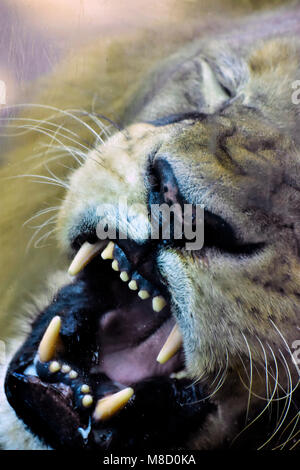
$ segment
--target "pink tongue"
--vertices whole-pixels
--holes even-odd
[[[179,370],[183,364],[182,352],[178,353],[164,365],[159,364],[156,360],[158,354],[170,333],[174,324],[174,320],[170,317],[164,321],[165,314],[158,314],[153,311],[151,307],[151,300],[141,301],[137,300],[132,306],[114,310],[108,312],[101,318],[99,327],[99,339],[101,347],[98,371],[103,372],[112,380],[127,385],[137,382],[150,377],[165,375],[169,375],[174,371]]]

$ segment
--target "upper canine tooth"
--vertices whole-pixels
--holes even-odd
[[[68,378],[75,379],[78,377],[78,373],[74,370],[72,369],[69,373],[68,375],[70,377]]]
[[[155,312],[160,312],[167,304],[166,300],[161,296],[157,296],[153,298],[152,303],[152,307]]]
[[[148,299],[150,297],[150,293],[146,290],[142,289],[144,290],[140,290],[138,293],[138,295],[141,299],[145,300],[143,299]]]
[[[138,286],[136,280],[131,280],[128,285],[128,287],[132,290],[137,290],[138,288]]]
[[[129,281],[129,276],[127,272],[126,271],[122,271],[120,274],[120,276],[121,280],[125,282]]]
[[[177,324],[176,323],[172,330],[165,343],[157,357],[157,361],[162,364],[166,363],[169,359],[171,359],[180,348],[182,346],[182,342],[183,342],[181,333]]]
[[[100,250],[102,245],[102,241],[100,241],[93,244],[88,243],[90,242],[85,242],[81,247],[75,256],[68,270],[68,273],[73,276],[77,275],[91,260]]]
[[[134,391],[131,387],[128,387],[114,394],[105,397],[99,400],[95,409],[94,416],[94,420],[104,420],[108,419],[115,414],[125,406],[133,395]]]
[[[59,335],[61,326],[61,320],[60,316],[55,316],[51,321],[47,329],[44,334],[39,346],[38,351],[39,358],[41,362],[47,362],[51,360],[54,356],[56,347],[59,339]]]
[[[107,259],[113,259],[113,253],[115,246],[115,245],[112,241],[108,243],[108,244],[101,254],[102,259],[106,260]]]
[[[114,260],[112,263],[112,269],[116,271],[119,271],[119,265],[117,260]]]

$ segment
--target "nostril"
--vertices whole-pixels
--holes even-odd
[[[152,166],[148,168],[147,175],[147,179],[150,191],[158,193],[160,192],[161,186],[160,176],[156,168]]]
[[[182,206],[184,202],[179,190],[179,186],[171,165],[167,160],[161,157],[157,157],[153,164],[149,165],[147,172],[148,199],[149,205],[154,204],[161,204],[165,203],[169,205],[178,204]]]

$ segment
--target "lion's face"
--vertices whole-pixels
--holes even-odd
[[[66,197],[61,207],[58,226],[60,243],[65,251],[76,257],[71,269],[74,280],[59,291],[54,301],[36,321],[32,334],[11,366],[7,379],[7,395],[20,417],[52,446],[75,446],[107,449],[140,446],[214,446],[234,437],[246,415],[255,418],[275,391],[285,394],[288,375],[291,391],[299,375],[291,359],[291,344],[296,340],[299,317],[299,195],[297,184],[298,159],[294,139],[270,120],[271,99],[266,90],[263,100],[253,98],[250,73],[246,63],[233,59],[229,62],[231,75],[224,68],[227,61],[199,59],[193,48],[191,61],[172,58],[169,69],[164,65],[158,93],[150,92],[152,80],[160,82],[154,73],[147,87],[147,96],[134,100],[128,109],[128,124],[88,154],[84,163],[71,176]],[[151,204],[204,205],[204,246],[199,250],[186,250],[185,240],[149,238]],[[174,355],[162,365],[155,360],[176,322],[178,327],[173,337]],[[116,414],[98,405],[100,399],[121,392],[121,403]],[[110,240],[99,240],[99,230],[104,231],[108,220],[116,232],[109,235]],[[107,212],[103,220],[98,211],[105,203]],[[31,405],[36,400],[41,402],[38,410]],[[172,77],[167,88],[167,69]],[[127,229],[127,238],[119,237]],[[124,201],[131,210],[125,211]]]

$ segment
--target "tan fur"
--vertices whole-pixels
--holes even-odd
[[[300,241],[299,188],[299,121],[297,107],[291,104],[291,83],[299,77],[300,45],[294,34],[270,32],[269,36],[245,39],[242,46],[228,38],[228,28],[243,37],[243,24],[249,24],[249,31],[260,23],[262,29],[266,17],[224,18],[224,31],[205,32],[205,20],[186,16],[180,25],[171,31],[153,31],[97,43],[81,52],[80,58],[72,58],[49,79],[39,84],[40,92],[34,101],[53,108],[33,108],[21,114],[17,124],[24,124],[22,117],[39,120],[39,127],[15,139],[13,150],[3,156],[1,194],[2,207],[1,220],[0,339],[15,338],[16,317],[22,314],[29,294],[35,296],[47,285],[50,274],[61,268],[66,269],[70,253],[67,235],[78,214],[90,203],[117,203],[119,196],[126,196],[128,203],[146,205],[145,168],[148,156],[155,148],[171,164],[183,195],[189,202],[202,204],[231,223],[240,237],[250,243],[268,241],[268,249],[248,259],[238,259],[210,250],[204,265],[200,255],[173,249],[162,250],[158,258],[160,271],[169,283],[175,316],[183,334],[187,365],[190,376],[197,379],[203,377],[209,384],[219,371],[226,373],[226,384],[214,395],[220,409],[212,421],[206,424],[205,433],[193,437],[190,447],[209,448],[226,439],[233,439],[237,433],[236,416],[247,410],[250,366],[249,351],[253,362],[252,392],[249,416],[255,419],[257,403],[265,403],[256,396],[266,396],[266,383],[262,379],[266,358],[275,371],[274,353],[278,366],[278,380],[284,389],[287,383],[286,359],[294,386],[300,376],[288,349],[299,338],[300,282],[298,245]],[[143,122],[161,116],[161,109],[171,112],[186,111],[183,76],[190,63],[208,71],[193,89],[194,95],[208,115],[204,121],[193,123],[189,120],[168,126],[157,127]],[[32,232],[24,223],[38,211],[52,206],[59,206],[56,241],[44,248],[25,250]],[[61,160],[48,160],[57,154],[49,152],[53,145],[72,146],[83,151],[87,158],[77,170],[71,173],[59,163],[76,168],[74,158],[67,153]],[[45,162],[51,171],[67,184],[67,188],[32,183],[33,177],[11,178],[17,175],[41,174],[54,178],[45,168]],[[118,123],[126,123],[125,130],[120,132],[112,126],[104,143],[94,140],[99,128],[95,118],[108,125],[100,114]],[[132,239],[142,238],[148,229],[146,223],[130,227]],[[234,88],[236,95],[229,107],[219,113],[219,108],[228,98],[226,89]],[[170,66],[172,70],[166,86],[158,73]],[[32,221],[40,224],[56,212],[50,212]],[[66,129],[78,134],[74,143],[66,137]],[[38,159],[30,158],[42,150],[43,154]],[[269,376],[270,387],[274,386],[274,377]],[[77,113],[76,109],[85,110],[89,115]],[[273,13],[262,13],[271,19]],[[158,77],[154,90],[152,80]],[[232,413],[234,400],[238,404]],[[220,16],[213,26],[220,24]]]

